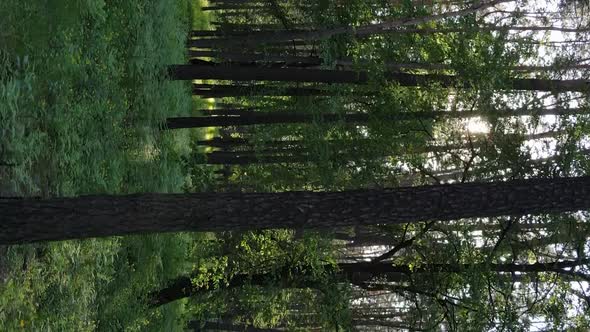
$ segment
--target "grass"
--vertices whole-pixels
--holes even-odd
[[[207,104],[203,101],[191,99],[188,83],[166,81],[165,70],[167,64],[185,62],[185,41],[188,28],[206,26],[206,18],[191,1],[161,0],[146,1],[136,0],[49,0],[29,1],[5,0],[0,2],[0,153],[0,196],[71,196],[91,193],[180,192],[188,179],[182,163],[183,156],[189,153],[192,136],[202,134],[185,131],[163,132],[158,129],[165,117],[190,114],[193,103]],[[0,248],[0,330],[87,331],[180,331],[183,323],[180,319],[184,304],[180,302],[155,310],[147,310],[140,299],[148,291],[160,287],[165,281],[191,269],[188,259],[200,235],[166,234],[4,247]]]

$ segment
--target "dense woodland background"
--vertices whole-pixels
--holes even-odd
[[[590,329],[589,223],[586,209],[589,201],[588,76],[590,67],[588,7],[587,0],[535,1],[291,0],[15,1],[0,1],[0,172],[0,203],[28,198],[30,202],[58,197],[144,193],[205,193],[217,201],[219,220],[219,232],[164,233],[0,246],[0,331],[46,331],[584,331]],[[223,225],[231,197],[266,192],[269,202],[280,202],[282,192],[308,192],[383,193],[383,188],[419,187],[408,209],[433,202],[441,184],[463,184],[468,189],[445,218],[428,218],[426,209],[401,215],[411,223],[381,223],[369,220],[371,200],[341,209],[355,218],[321,219],[323,230],[310,230],[305,224],[287,229],[269,219],[265,230]],[[0,228],[3,243],[36,242],[44,237],[10,240],[7,223]],[[158,225],[156,231],[171,231],[173,226]]]

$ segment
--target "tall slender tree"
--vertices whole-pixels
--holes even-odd
[[[276,81],[299,82],[334,83],[365,84],[369,82],[369,73],[361,71],[329,70],[323,69],[279,68],[271,68],[233,65],[225,66],[193,65],[170,65],[169,70],[170,79],[177,80],[211,79],[244,81]],[[567,80],[514,78],[496,88],[501,89],[525,90],[534,91],[576,91],[583,92],[589,89],[589,81],[582,79],[565,79]],[[472,88],[470,84],[462,80],[460,76],[432,74],[419,75],[395,72],[386,72],[385,78],[402,86],[426,86],[435,84],[445,87]]]

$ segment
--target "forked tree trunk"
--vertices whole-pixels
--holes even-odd
[[[141,194],[114,196],[107,195],[85,196],[70,198],[8,200],[0,198],[0,244],[10,244],[162,232],[195,231],[228,231],[281,228],[326,229],[358,225],[391,224],[435,220],[450,220],[463,218],[564,212],[590,209],[590,177],[534,179],[492,183],[474,183],[335,192],[231,193],[159,194]]]
[[[398,279],[396,274],[408,275],[430,273],[462,273],[475,270],[490,271],[501,273],[523,273],[558,272],[564,269],[571,268],[587,264],[590,259],[581,259],[572,261],[561,261],[527,264],[489,264],[485,263],[469,264],[428,264],[416,268],[409,265],[394,265],[389,262],[383,262],[339,263],[336,274],[339,280],[361,286],[378,276],[387,279],[387,274],[394,274],[394,279]],[[311,288],[316,287],[318,283],[303,275],[298,275],[292,271],[284,270],[275,274],[269,273],[249,275],[245,274],[236,275],[228,281],[227,288],[234,288],[243,286],[247,284],[251,285],[264,286],[277,283],[284,288]],[[176,300],[208,291],[216,287],[212,283],[201,286],[193,286],[191,277],[181,277],[176,279],[167,287],[150,294],[149,299],[150,305],[157,306],[169,303]],[[325,266],[328,271],[333,270],[333,266]]]

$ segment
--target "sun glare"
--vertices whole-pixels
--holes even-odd
[[[480,117],[476,117],[470,119],[466,121],[465,127],[468,132],[473,133],[489,133],[490,131],[489,125],[484,121],[482,121]]]

